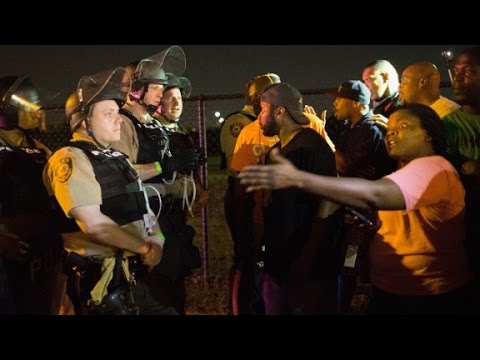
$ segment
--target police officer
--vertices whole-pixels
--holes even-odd
[[[164,212],[174,206],[174,188],[180,184],[174,180],[181,178],[186,179],[182,174],[189,174],[198,167],[200,159],[197,151],[193,146],[183,147],[177,147],[173,153],[169,147],[170,137],[166,129],[158,120],[153,117],[160,104],[164,89],[169,82],[166,72],[179,76],[185,71],[185,56],[181,47],[173,46],[159,53],[139,62],[133,75],[132,90],[129,95],[128,101],[120,111],[123,118],[120,141],[113,143],[112,146],[126,154],[140,175],[141,179],[147,184],[150,207],[158,217],[162,207]],[[166,246],[165,253],[172,252],[171,256],[167,255],[163,267],[172,269],[168,275],[151,282],[152,291],[156,294],[156,298],[169,305],[173,303],[179,313],[183,313],[185,297],[183,275],[179,278],[178,244],[168,236],[170,242]],[[176,284],[178,278],[179,288],[178,295],[173,297],[170,284],[173,280]],[[191,195],[186,195],[185,200],[191,199]],[[168,289],[164,289],[164,282]]]
[[[45,115],[41,108],[41,100],[39,92],[30,78],[26,76],[7,76],[0,79],[0,313],[39,314],[48,314],[52,312],[52,297],[55,281],[55,265],[58,261],[61,249],[61,244],[59,235],[52,223],[53,219],[51,203],[42,182],[42,171],[48,157],[51,153],[47,147],[31,136],[35,129],[44,128]]]
[[[193,269],[201,266],[201,260],[199,250],[192,242],[195,234],[193,227],[187,225],[187,210],[191,212],[197,191],[199,195],[199,203],[204,206],[208,200],[208,193],[201,184],[197,171],[198,167],[194,169],[182,169],[173,174],[163,174],[165,182],[165,195],[163,199],[162,210],[158,220],[168,239],[165,245],[164,259],[153,272],[156,276],[152,276],[151,280],[164,285],[158,287],[158,298],[163,300],[166,304],[172,304],[179,313],[183,314],[185,310],[185,276],[190,274]],[[168,85],[165,87],[159,110],[158,120],[168,134],[169,149],[174,159],[183,152],[197,153],[199,157],[198,165],[203,164],[205,159],[203,154],[197,147],[189,132],[179,124],[183,109],[183,98],[189,97],[191,90],[191,83],[186,77],[179,77],[167,72]]]
[[[174,159],[168,148],[168,137],[162,126],[153,116],[160,103],[164,87],[168,82],[166,71],[179,75],[183,74],[185,67],[185,54],[179,46],[173,46],[155,55],[140,61],[135,70],[132,80],[132,87],[127,102],[120,111],[123,121],[121,125],[121,140],[113,142],[112,147],[126,154],[140,175],[142,180],[152,184],[160,195],[165,195],[165,190],[160,175],[177,171],[186,168],[193,169],[190,159],[193,155],[194,160],[198,160],[198,155],[195,159],[196,153],[180,153]],[[154,192],[150,200],[153,209],[157,214],[160,200]]]
[[[123,85],[125,71],[122,67],[81,78],[76,91],[66,101],[65,112],[73,135],[69,145],[60,149],[50,158],[44,172],[44,181],[50,193],[54,195],[65,216],[75,221],[64,222],[62,235],[66,252],[67,291],[77,314],[175,314],[174,309],[162,307],[152,299],[143,279],[148,269],[158,264],[161,258],[164,238],[149,209],[145,194],[137,173],[123,154],[110,148],[110,144],[120,138],[120,125],[123,119],[119,114],[119,108],[124,102],[130,87]]]

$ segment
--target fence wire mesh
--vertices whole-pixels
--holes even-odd
[[[199,96],[184,100],[184,108],[180,123],[195,135],[198,134],[199,125],[203,121],[205,122],[207,151],[207,155],[216,156],[220,154],[220,143],[219,138],[221,127],[220,119],[225,118],[231,113],[241,109],[244,104],[243,95],[239,94],[225,95]],[[69,139],[70,135],[69,129],[65,124],[65,120],[63,106],[56,106],[47,111],[47,131],[38,136],[53,150],[56,150],[65,142]],[[335,89],[302,90],[304,104],[313,106],[319,115],[323,110],[327,110],[327,117],[332,115],[332,107],[334,98],[327,94]],[[449,83],[442,83],[441,86],[442,95],[447,97],[452,98],[452,90]],[[205,114],[203,119],[198,113],[198,101],[204,102]],[[198,136],[193,137],[198,140]]]

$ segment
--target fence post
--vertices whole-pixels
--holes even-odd
[[[209,271],[209,252],[208,229],[208,204],[201,208],[202,224],[202,267],[204,280],[207,284],[210,276]],[[197,102],[198,134],[199,146],[204,152],[208,160],[206,132],[205,109],[205,102],[201,94]],[[208,191],[208,161],[199,168],[203,188]]]

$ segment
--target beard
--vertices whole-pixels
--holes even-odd
[[[263,135],[269,137],[274,136],[279,134],[280,127],[278,125],[272,115],[270,115],[265,124],[262,128],[263,132]]]

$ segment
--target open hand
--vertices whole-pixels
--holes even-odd
[[[386,128],[388,123],[388,118],[380,114],[376,114],[368,118],[368,120],[374,121],[376,124],[382,127]]]
[[[298,174],[298,169],[288,160],[280,155],[278,149],[273,149],[270,153],[271,164],[267,165],[247,166],[238,176],[240,180],[241,184],[247,185],[247,191],[250,192],[265,189],[269,190],[287,188],[301,185],[301,180]]]

